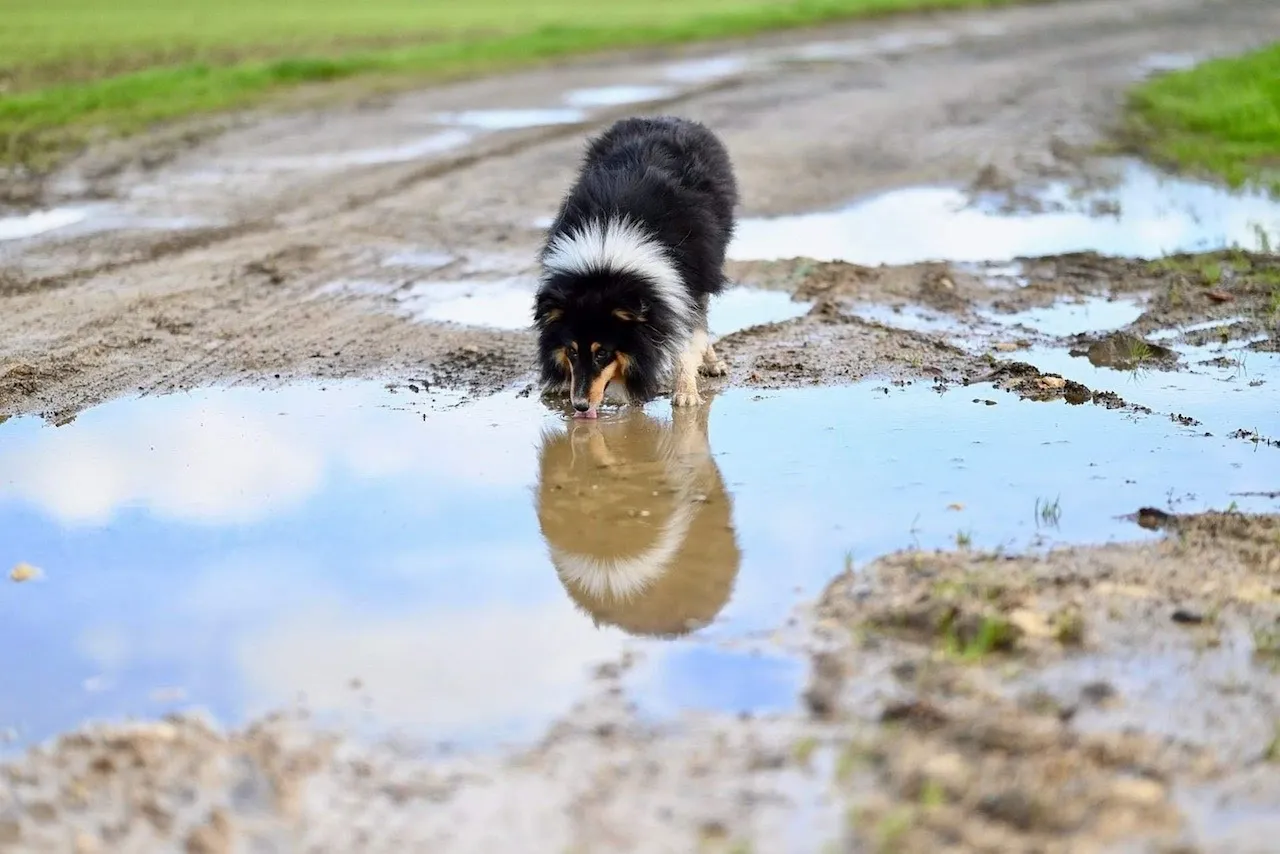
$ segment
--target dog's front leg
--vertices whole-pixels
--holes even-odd
[[[693,332],[677,364],[672,399],[673,407],[701,405],[703,401],[698,389],[698,374],[703,361],[708,342],[706,330],[698,329]]]
[[[719,357],[708,337],[702,357],[702,364],[701,369],[704,374],[708,376],[719,377],[727,375],[729,371],[727,363],[724,359]]]

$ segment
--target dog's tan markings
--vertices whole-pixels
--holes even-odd
[[[601,346],[599,342],[593,342],[590,346],[590,350],[593,355],[598,352]]]
[[[709,376],[724,376],[728,374],[728,366],[726,361],[718,356],[711,343],[708,341],[702,358],[703,360],[701,369],[703,373]]]
[[[644,322],[644,316],[624,309],[615,309],[612,313],[615,318],[624,322]]]
[[[617,373],[618,377],[624,377],[628,375],[634,366],[633,360],[624,353],[619,352],[615,356],[615,362],[617,365]]]
[[[567,371],[571,371],[571,361],[564,347],[553,350],[553,357],[558,364]]]
[[[685,350],[677,364],[672,399],[672,404],[676,407],[701,405],[703,401],[698,388],[698,374],[708,342],[705,330],[695,330]]]
[[[560,319],[563,315],[563,311],[557,307],[549,310],[544,314],[543,319],[544,323],[551,323]]]
[[[606,387],[618,371],[619,365],[616,357],[600,373],[593,382],[590,388],[588,399],[589,404],[593,407],[598,405],[603,399]]]

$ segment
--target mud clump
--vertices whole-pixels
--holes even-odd
[[[1095,366],[1124,371],[1131,371],[1141,368],[1158,368],[1168,370],[1177,365],[1178,357],[1174,351],[1161,345],[1149,342],[1141,337],[1122,332],[1116,332],[1094,340],[1080,341],[1070,352],[1071,356],[1084,357]]]
[[[1250,774],[1229,757],[1255,754],[1272,734],[1256,727],[1253,736],[1223,730],[1223,714],[1231,715],[1230,687],[1218,685],[1210,668],[1175,693],[1187,699],[1174,737],[1160,723],[1168,713],[1141,697],[1146,682],[1116,684],[1096,677],[1111,664],[1203,648],[1236,631],[1253,632],[1256,651],[1251,665],[1269,705],[1280,691],[1267,673],[1280,607],[1271,591],[1280,572],[1280,518],[1216,512],[1185,517],[1148,507],[1135,515],[1167,536],[1151,544],[1056,550],[1037,557],[974,551],[898,553],[833,581],[817,607],[823,621],[846,627],[848,644],[823,668],[849,674],[891,673],[896,681],[878,718],[887,727],[874,742],[850,743],[845,783],[878,793],[854,806],[861,838],[891,850],[1065,851],[1117,842],[1166,846],[1187,842],[1187,817],[1173,800],[1173,791],[1191,792]],[[866,715],[867,691],[850,674],[830,716]],[[1280,806],[1280,785],[1267,785],[1248,796],[1261,811]],[[1080,673],[1078,682],[1045,674]],[[1201,571],[1208,564],[1216,568],[1211,580]]]
[[[936,382],[959,382],[972,358],[953,345],[929,335],[887,327],[842,313],[833,303],[821,302],[809,313],[793,320],[753,327],[728,335],[715,343],[730,364],[730,382],[765,388],[855,382],[875,375],[905,382],[926,379]]]
[[[1129,404],[1116,393],[1108,391],[1093,391],[1083,384],[1058,375],[1045,373],[1035,366],[1021,361],[997,362],[994,370],[966,378],[965,385],[991,383],[997,388],[1015,393],[1023,398],[1042,402],[1062,399],[1073,406],[1091,402],[1109,409],[1125,408],[1146,413],[1151,411],[1143,407]]]

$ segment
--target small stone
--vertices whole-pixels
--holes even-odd
[[[1152,807],[1163,803],[1166,798],[1166,789],[1160,782],[1144,778],[1128,777],[1116,780],[1112,785],[1111,789],[1113,797],[1137,806]]]
[[[957,752],[949,752],[931,757],[925,762],[921,769],[925,777],[937,783],[950,793],[957,793],[965,790],[973,776],[969,763]]]
[[[1065,379],[1059,376],[1044,376],[1039,378],[1038,383],[1041,388],[1049,390],[1063,389],[1067,383]]]
[[[185,847],[187,854],[229,854],[232,850],[232,830],[230,822],[225,813],[215,808],[208,823],[195,829],[187,838]]]
[[[77,831],[74,838],[73,844],[75,854],[98,854],[101,850],[101,845],[98,839],[84,831]]]
[[[1197,612],[1182,608],[1178,608],[1172,613],[1171,618],[1175,623],[1190,625],[1198,625],[1204,623],[1204,616]]]
[[[982,798],[978,804],[978,810],[990,819],[1001,822],[1024,832],[1034,829],[1042,820],[1042,809],[1039,803],[1027,792],[1017,789],[1011,789]]]
[[[11,581],[18,583],[39,579],[42,575],[41,570],[31,565],[24,562],[16,565],[11,571],[9,576]]]
[[[1010,623],[1019,629],[1027,636],[1045,638],[1053,636],[1054,632],[1048,621],[1042,615],[1027,609],[1016,609],[1009,614],[1008,619]]]
[[[1104,681],[1095,681],[1082,686],[1080,693],[1082,700],[1093,705],[1099,705],[1107,702],[1115,698],[1117,694],[1116,689],[1110,684]]]

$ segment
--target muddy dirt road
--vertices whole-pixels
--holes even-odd
[[[1148,0],[1120,5],[1087,2],[806,34],[670,59],[578,65],[282,118],[251,120],[208,142],[169,140],[88,157],[50,187],[50,192],[101,198],[100,206],[70,212],[82,220],[22,246],[0,243],[5,268],[4,360],[15,364],[0,391],[3,412],[47,411],[61,417],[123,392],[168,390],[218,380],[424,373],[494,388],[525,376],[527,336],[478,334],[401,322],[366,293],[420,280],[494,279],[528,272],[540,217],[549,215],[575,164],[585,132],[627,112],[671,109],[709,123],[725,136],[740,171],[746,216],[822,210],[868,192],[937,181],[983,182],[995,190],[1050,176],[1088,174],[1083,154],[1116,117],[1117,95],[1152,61],[1248,48],[1275,32],[1276,10],[1268,1],[1217,3]],[[569,104],[636,95],[613,87],[668,87],[658,102],[576,109]],[[435,268],[385,266],[389,256],[423,250],[457,259]],[[361,297],[316,296],[326,285],[370,283]],[[733,381],[742,382],[753,357],[746,351],[735,362]],[[484,359],[458,353],[464,345],[480,349]]]
[[[1125,88],[1144,74],[1255,46],[1280,33],[1280,9],[1272,0],[1084,2],[866,24],[667,54],[585,61],[510,77],[324,104],[185,127],[90,152],[44,184],[36,205],[0,212],[0,522],[15,571],[0,600],[0,642],[23,652],[0,691],[0,731],[13,743],[0,787],[0,851],[1103,851],[1275,852],[1280,810],[1280,355],[1280,206],[1101,156]],[[627,113],[672,111],[707,122],[726,138],[740,174],[745,206],[730,270],[738,284],[713,308],[712,331],[732,370],[699,413],[620,413],[578,426],[531,391],[528,309],[539,230],[571,176],[586,134]],[[627,555],[628,572],[596,573],[578,551],[602,560]],[[212,711],[220,725],[193,716],[154,722],[191,706]],[[153,721],[81,727],[87,719]]]

